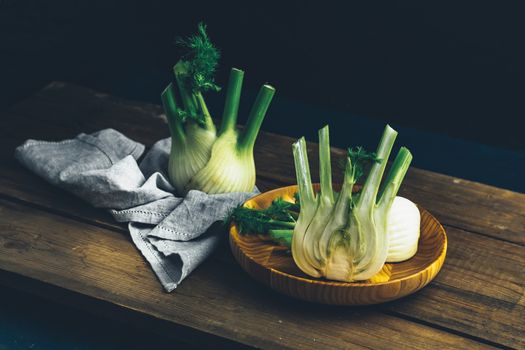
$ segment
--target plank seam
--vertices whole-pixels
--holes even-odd
[[[483,236],[487,238],[493,239],[499,241],[507,243],[521,247],[525,247],[525,243],[523,243],[512,241],[502,238],[494,236],[492,236],[488,234],[476,231],[469,229],[463,228],[456,225],[443,223],[443,226],[452,228],[471,233]]]
[[[105,229],[120,233],[128,233],[128,230],[123,228],[121,230],[119,227],[110,225],[90,219],[88,219],[65,212],[51,208],[38,204],[17,198],[1,193],[0,194],[0,199],[12,202],[35,209],[53,214],[54,215],[61,216],[73,220],[94,226]]]
[[[423,320],[401,313],[395,311],[387,310],[380,310],[384,313],[390,316],[397,317],[415,323],[420,324],[446,332],[452,334],[475,341],[479,343],[495,347],[500,349],[509,350],[513,350],[514,348],[492,341],[488,339],[478,337],[474,335],[436,324]]]

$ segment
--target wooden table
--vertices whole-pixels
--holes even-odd
[[[73,196],[53,187],[20,166],[13,158],[13,149],[27,138],[51,140],[70,138],[81,132],[90,132],[111,127],[148,146],[169,134],[159,106],[122,100],[78,86],[55,82],[28,99],[16,105],[2,116],[0,183],[0,283],[99,314],[127,322],[200,346],[215,344],[233,347],[251,346],[265,348],[352,348],[397,349],[448,348],[458,349],[489,348],[525,348],[525,195],[477,183],[414,168],[410,170],[401,192],[433,213],[445,226],[449,240],[448,256],[443,269],[434,282],[416,294],[391,303],[370,307],[332,307],[310,304],[279,295],[251,280],[233,260],[226,246],[200,267],[171,294],[164,293],[153,272],[131,242],[124,225],[116,223],[105,211],[95,209]],[[264,132],[258,140],[255,152],[258,174],[258,187],[265,190],[293,183],[294,177],[290,138]],[[335,156],[342,156],[342,150],[334,150]]]

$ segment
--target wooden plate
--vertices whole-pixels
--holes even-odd
[[[256,280],[283,294],[308,301],[327,304],[352,305],[358,305],[377,304],[397,299],[415,292],[427,285],[439,272],[444,262],[447,248],[447,237],[442,225],[428,212],[419,206],[421,214],[421,234],[416,255],[407,261],[398,263],[386,263],[381,272],[368,281],[350,283],[333,281],[311,277],[303,273],[295,264],[291,255],[285,247],[279,246],[256,235],[241,235],[233,223],[230,228],[229,242],[234,256],[243,269],[249,273]],[[248,200],[244,205],[249,207],[262,208],[269,206],[274,199],[279,197],[292,198],[298,186],[288,186],[263,193]]]

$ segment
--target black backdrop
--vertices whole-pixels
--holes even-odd
[[[223,51],[222,66],[218,80],[224,83],[231,65],[246,69],[246,86],[255,91],[262,82],[271,82],[278,90],[278,96],[291,100],[425,130],[436,131],[456,137],[520,151],[525,150],[525,140],[520,122],[524,113],[525,62],[523,9],[518,2],[409,2],[255,1],[52,1],[0,0],[0,108],[4,108],[51,80],[67,80],[126,97],[158,103],[158,94],[170,78],[171,67],[179,57],[173,43],[175,36],[191,34],[200,19],[208,24],[210,36]],[[306,130],[315,130],[326,122],[345,123],[345,113],[307,116],[291,111],[288,117],[266,122],[268,129],[295,136]]]

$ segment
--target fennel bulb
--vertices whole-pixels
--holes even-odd
[[[221,126],[218,132],[202,95],[207,91],[220,91],[213,78],[220,54],[210,41],[206,33],[205,26],[201,23],[198,28],[198,33],[185,40],[177,41],[188,51],[174,67],[175,84],[171,82],[161,95],[163,105],[168,121],[172,141],[168,169],[169,177],[178,194],[184,195],[193,188],[207,193],[248,192],[253,191],[255,184],[255,166],[253,156],[253,147],[261,125],[275,92],[274,88],[268,84],[262,86],[249,114],[247,125],[242,132],[237,130],[236,125],[244,74],[242,70],[232,68],[230,76]]]
[[[395,198],[388,216],[387,230],[389,242],[386,262],[399,262],[407,260],[414,256],[417,251],[420,234],[420,214],[419,210],[415,204],[409,200],[403,197],[397,196]]]
[[[368,280],[381,270],[387,258],[389,247],[387,223],[390,211],[399,188],[412,159],[411,153],[403,146],[399,151],[380,191],[380,184],[397,132],[387,125],[385,129],[376,153],[373,157],[374,162],[362,190],[356,195],[352,193],[353,187],[363,170],[359,163],[370,156],[358,151],[350,151],[347,157],[342,188],[336,200],[332,189],[328,126],[320,130],[320,142],[319,146],[321,191],[316,195],[313,191],[304,137],[293,144],[293,150],[299,194],[300,212],[292,235],[292,255],[295,262],[302,271],[311,276],[343,281]]]

